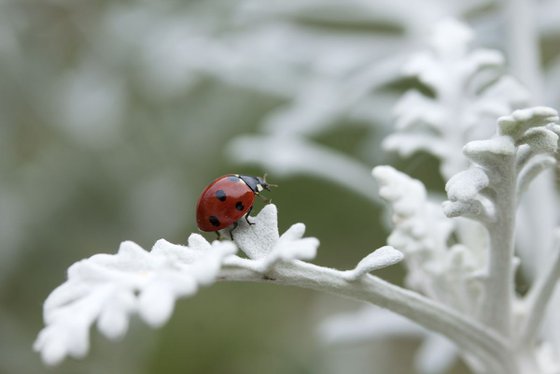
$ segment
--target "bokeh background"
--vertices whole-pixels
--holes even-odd
[[[414,51],[422,48],[430,25],[441,17],[455,16],[466,20],[477,32],[477,43],[504,50],[507,44],[504,3],[497,1],[409,1],[253,1],[235,0],[171,1],[2,0],[0,10],[0,373],[139,373],[391,373],[409,373],[415,341],[403,340],[340,348],[326,347],[317,340],[316,327],[321,319],[336,312],[355,309],[356,303],[304,290],[252,284],[218,284],[202,290],[196,297],[179,301],[171,320],[162,328],[154,331],[136,319],[120,342],[109,342],[93,329],[91,353],[82,360],[68,360],[57,368],[45,368],[31,346],[42,325],[41,304],[52,289],[65,280],[65,271],[73,262],[100,252],[113,254],[122,240],[133,240],[148,249],[159,238],[182,244],[191,232],[196,232],[194,209],[199,192],[214,178],[225,173],[264,174],[279,187],[269,194],[279,209],[280,231],[297,222],[305,222],[308,234],[322,241],[316,263],[349,269],[373,249],[385,244],[385,217],[368,170],[376,164],[390,163],[441,191],[443,186],[436,160],[425,154],[407,161],[382,153],[379,145],[392,126],[391,107],[404,90],[418,84],[399,76],[399,65]],[[543,41],[543,60],[550,79],[560,76],[558,2],[542,0],[535,8]],[[254,148],[243,136],[273,134],[275,147]],[[403,271],[397,267],[380,275],[400,283]],[[559,90],[547,90],[548,104],[558,103]],[[296,158],[286,161],[282,148]],[[293,148],[302,141],[304,151]]]

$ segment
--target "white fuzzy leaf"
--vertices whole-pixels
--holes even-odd
[[[121,337],[126,333],[129,324],[128,315],[135,306],[136,301],[133,295],[123,293],[110,304],[108,305],[102,310],[98,319],[97,325],[100,331],[106,336],[111,339],[117,339]]]
[[[544,153],[542,152],[553,153],[557,151],[558,145],[558,135],[549,129],[544,127],[535,127],[527,130],[524,134],[518,141],[518,143],[525,144],[529,145],[529,146],[534,153]]]
[[[139,303],[139,312],[143,319],[149,324],[154,327],[158,327],[164,324],[168,319],[173,311],[175,300],[175,295],[168,285],[163,282],[159,283],[154,283],[144,289],[140,296]],[[193,294],[196,290],[194,282],[193,281],[192,288]]]
[[[259,259],[265,257],[272,251],[279,238],[277,223],[277,207],[273,204],[268,204],[254,217],[250,217],[251,225],[247,224],[244,219],[238,222],[238,227],[234,232],[234,240],[240,249],[251,259]]]
[[[373,271],[393,265],[401,261],[405,256],[399,251],[390,246],[385,246],[376,250],[363,258],[353,270],[348,270],[343,273],[344,278],[349,281],[354,281]]]
[[[559,119],[557,110],[547,107],[534,107],[530,108],[515,110],[511,115],[501,117],[497,120],[501,134],[510,136],[516,140],[524,134],[530,127],[544,126],[550,123],[557,122]]]
[[[444,124],[445,112],[441,106],[436,101],[431,98],[427,97],[416,91],[412,90],[403,95],[403,96],[395,106],[394,108],[394,112],[397,117],[395,127],[398,130],[412,129],[416,124],[425,124],[428,128],[431,127],[438,129]]]
[[[281,237],[278,233],[277,222],[277,207],[273,204],[267,204],[257,216],[251,219],[252,225],[247,224],[246,222],[240,221],[239,226],[234,233],[234,239],[241,250],[247,254],[247,256],[254,260],[251,266],[261,272],[265,272],[280,261],[287,262],[297,259],[308,260],[315,257],[319,241],[315,238],[303,238],[305,230],[305,225],[301,223],[297,223],[291,226]]]
[[[491,173],[496,166],[496,165],[500,164],[504,158],[512,156],[516,150],[514,142],[509,136],[499,136],[486,140],[472,141],[466,144],[463,149],[463,152],[469,159],[478,164],[487,167]]]
[[[448,182],[445,187],[449,200],[444,202],[442,206],[444,214],[448,217],[456,217],[460,216],[486,222],[493,221],[495,212],[493,201],[482,192],[489,187],[491,183],[486,171],[476,165],[468,169],[453,176]],[[489,157],[494,157],[493,152]]]
[[[419,132],[411,132],[395,133],[390,135],[383,140],[382,146],[387,151],[396,151],[400,155],[404,157],[409,157],[419,151],[425,151],[430,153],[439,158],[442,158],[449,153],[449,145],[440,139],[435,137],[431,134],[418,131]]]
[[[453,201],[457,200],[459,201],[463,201],[476,198],[480,191],[489,186],[489,180],[487,174],[481,169],[477,167],[473,167],[457,174],[450,179],[445,186],[449,199]]]
[[[99,254],[78,262],[69,268],[67,281],[53,291],[44,303],[44,317],[46,326],[40,333],[33,347],[42,353],[43,360],[48,364],[56,364],[67,356],[80,357],[86,354],[89,348],[89,327],[96,322],[100,331],[109,338],[116,339],[126,332],[130,315],[138,313],[149,324],[157,327],[166,322],[171,314],[176,299],[195,293],[199,285],[204,285],[213,281],[218,273],[222,260],[235,252],[236,248],[232,242],[217,242],[209,243],[197,234],[192,234],[189,239],[189,246],[174,245],[164,240],[158,241],[150,253],[132,242],[123,242],[115,255]]]
[[[424,187],[421,182],[413,179],[389,166],[376,166],[372,172],[373,176],[377,179],[379,186],[379,193],[381,197],[391,203],[395,214],[402,215],[409,215],[414,214],[418,207],[426,198],[426,192]]]
[[[477,96],[472,105],[472,111],[474,114],[469,127],[476,130],[476,121],[487,118],[484,122],[489,124],[494,123],[497,117],[509,112],[513,109],[519,108],[529,103],[530,95],[526,88],[511,76],[502,76],[491,85],[482,91],[481,95]],[[472,139],[477,139],[484,138],[490,134],[483,133]]]
[[[448,241],[454,229],[454,222],[443,214],[452,215],[450,211],[457,210],[456,215],[463,213],[470,203],[447,201],[442,212],[440,204],[428,201],[424,186],[418,181],[387,166],[374,167],[373,174],[379,182],[381,196],[391,204],[393,215],[392,219],[393,229],[387,241],[390,246],[397,248],[404,253],[404,264],[407,269],[406,283],[409,287],[419,290],[433,298],[461,308],[478,298],[481,289],[473,289],[471,281],[473,269],[480,265],[480,257],[473,251],[462,246],[460,252],[456,247],[448,248]],[[471,210],[490,214],[487,207],[474,200]],[[473,300],[465,300],[460,297],[448,299],[446,295],[460,295]],[[480,234],[479,227],[473,233]]]

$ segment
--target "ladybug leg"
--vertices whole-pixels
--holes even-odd
[[[221,240],[222,238],[221,232],[218,230],[219,231],[215,231],[215,232],[217,236],[217,240]]]
[[[265,204],[267,204],[271,203],[271,199],[270,198],[266,198],[266,197],[260,194],[256,194],[258,197],[259,195],[259,199],[260,197],[262,201],[263,200]]]
[[[229,231],[229,233],[231,240],[234,240],[233,232],[238,226],[238,222],[236,222],[238,221],[234,222],[233,226]]]
[[[251,206],[251,207],[247,212],[244,217],[246,221],[249,225],[253,225],[256,224],[250,221],[249,220],[249,216],[253,208],[253,206]]]

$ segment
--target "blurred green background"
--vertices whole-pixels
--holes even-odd
[[[109,342],[93,328],[90,354],[82,360],[69,359],[56,368],[45,368],[31,346],[42,325],[41,304],[51,290],[65,280],[67,268],[76,261],[100,252],[113,254],[122,240],[133,240],[148,250],[159,238],[182,244],[191,232],[197,232],[193,211],[199,193],[209,181],[227,172],[261,175],[268,170],[238,163],[225,149],[235,136],[261,132],[266,118],[298,95],[302,86],[327,82],[333,90],[349,74],[374,61],[376,56],[411,46],[402,20],[381,3],[386,13],[363,13],[364,3],[356,0],[343,8],[334,2],[271,2],[267,4],[237,0],[134,2],[44,0],[0,1],[0,357],[0,373],[141,373],[338,373],[362,373],[370,364],[379,373],[409,372],[415,342],[391,342],[339,349],[321,346],[315,331],[320,318],[357,307],[357,303],[303,290],[255,284],[218,284],[200,291],[194,298],[180,300],[170,321],[162,328],[154,331],[135,318],[127,335],[120,342]],[[384,216],[379,205],[338,185],[306,175],[276,175],[269,171],[268,180],[279,185],[270,195],[279,208],[279,224],[281,232],[297,221],[306,223],[307,234],[321,240],[317,263],[343,269],[352,267],[371,250],[385,244]],[[390,105],[407,84],[388,85],[380,96],[382,119],[348,109],[351,115],[340,114],[312,137],[314,142],[346,155],[368,168],[387,161],[441,190],[435,159],[425,156],[413,164],[383,158],[378,149],[391,114]],[[258,39],[262,30],[288,35],[281,46]],[[380,275],[398,283],[402,277],[399,266]],[[432,8],[459,14],[466,10],[428,3]],[[425,23],[432,17],[417,14]],[[377,188],[371,180],[372,197]]]

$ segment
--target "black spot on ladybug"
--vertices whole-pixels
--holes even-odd
[[[215,216],[211,216],[209,217],[209,221],[213,226],[217,227],[220,226],[220,223],[219,219]]]
[[[238,182],[241,180],[238,177],[234,176],[230,176],[229,178],[228,176],[228,180],[232,182]]]
[[[215,195],[218,200],[222,201],[222,202],[226,200],[226,194],[223,190],[219,189],[221,190],[216,191]]]
[[[235,208],[240,211],[242,211],[244,208],[244,206],[242,202],[240,201],[239,201],[235,204]]]

